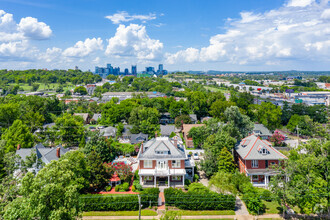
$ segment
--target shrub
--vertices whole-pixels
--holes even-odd
[[[115,191],[118,192],[121,190],[121,185],[116,185],[115,187]]]
[[[105,187],[106,191],[111,191],[112,187],[110,184],[108,187],[107,185],[106,189]]]
[[[188,186],[192,183],[191,182],[189,179],[185,179],[184,184]]]
[[[139,182],[139,173],[138,175],[139,171],[140,170],[136,170],[134,174],[134,181],[138,180]]]
[[[133,184],[132,189],[132,191],[135,192],[136,190],[135,186]]]
[[[129,184],[130,183],[126,182],[122,184],[122,190],[127,191],[129,190]]]
[[[184,189],[187,190],[190,188],[186,185],[184,185]]]
[[[199,178],[199,175],[198,174],[194,174],[193,180],[194,182],[198,182]]]
[[[183,192],[182,190],[173,188],[169,188],[164,190],[166,205],[172,206],[176,206],[178,208],[186,210],[234,210],[235,206],[235,197],[232,195],[226,195],[210,191],[206,192]],[[206,189],[208,188],[204,186]]]
[[[138,195],[111,195],[103,196],[92,194],[87,194],[89,195],[84,195],[80,197],[80,203],[82,211],[133,211],[139,209],[138,200]],[[141,198],[142,207],[147,208],[151,203],[151,206],[157,206],[158,202],[159,190],[158,188],[149,188],[140,194]]]

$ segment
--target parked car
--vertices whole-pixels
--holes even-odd
[[[187,156],[189,160],[191,159],[191,155],[189,153]]]
[[[194,161],[195,160],[199,160],[199,158],[198,153],[194,153],[193,156]]]
[[[99,126],[98,128],[99,130],[102,129],[106,128],[106,126]]]
[[[95,131],[96,129],[96,128],[92,126],[88,128],[92,131]]]

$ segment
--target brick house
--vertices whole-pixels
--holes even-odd
[[[140,183],[143,187],[170,186],[176,186],[183,187],[185,178],[193,178],[187,174],[186,169],[193,176],[193,171],[194,167],[188,162],[186,152],[184,145],[179,144],[176,138],[172,139],[165,137],[156,137],[145,143],[142,143],[137,158],[139,162],[139,171]]]
[[[245,173],[250,178],[253,185],[259,187],[263,187],[267,188],[271,177],[277,174],[273,168],[272,170],[272,165],[279,164],[281,160],[287,159],[288,158],[272,147],[268,141],[261,140],[259,136],[251,135],[241,140],[242,141],[235,147],[234,156],[237,163],[241,173]]]

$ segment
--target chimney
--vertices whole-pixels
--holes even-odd
[[[174,139],[174,146],[177,147],[178,141],[177,140],[177,136],[176,136],[172,139]]]
[[[157,138],[157,132],[155,132],[155,138]]]
[[[57,147],[56,151],[56,155],[59,159],[60,157],[60,147]]]
[[[141,153],[143,153],[143,141],[141,144]]]
[[[19,143],[17,146],[17,150],[20,150],[21,146]]]

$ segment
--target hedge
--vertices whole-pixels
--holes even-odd
[[[92,194],[88,194],[80,197],[80,203],[83,211],[134,211],[139,209],[138,200],[138,194],[131,195],[109,194],[106,196]],[[149,188],[144,190],[141,194],[141,199],[142,207],[145,208],[149,207],[150,203],[152,206],[158,204],[159,188]]]
[[[226,195],[217,193],[211,191],[207,193],[185,192],[179,189],[169,188],[164,190],[166,205],[173,206],[185,210],[235,210],[235,197],[232,195]]]

